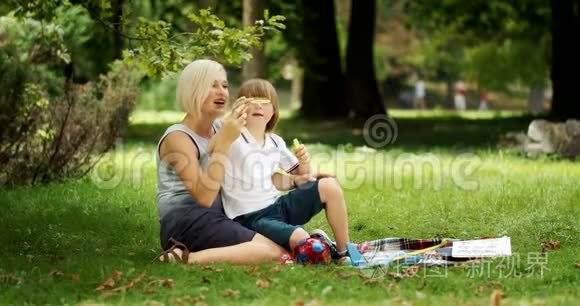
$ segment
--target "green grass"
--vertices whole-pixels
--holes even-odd
[[[495,149],[498,133],[525,128],[530,118],[518,116],[493,116],[475,119],[441,114],[420,114],[400,113],[397,120],[399,131],[397,141],[385,149],[374,151],[362,148],[364,141],[356,130],[362,127],[362,122],[326,122],[312,123],[286,116],[278,130],[287,140],[298,137],[309,146],[317,170],[335,172],[343,185],[349,208],[351,237],[355,241],[397,236],[427,238],[439,236],[465,239],[507,235],[511,237],[513,250],[520,258],[514,269],[520,276],[500,274],[500,258],[492,261],[488,272],[474,276],[475,267],[450,267],[442,277],[433,276],[446,270],[421,269],[417,276],[397,281],[388,276],[369,281],[353,274],[353,269],[344,267],[284,266],[278,272],[275,265],[263,265],[253,274],[254,266],[238,267],[221,264],[210,267],[159,264],[149,262],[159,251],[157,212],[155,200],[156,177],[154,160],[155,138],[170,123],[150,121],[141,113],[135,116],[126,143],[106,158],[105,163],[90,176],[82,179],[33,187],[21,187],[1,191],[0,198],[2,204],[0,244],[0,304],[76,304],[80,303],[131,304],[188,304],[192,298],[203,295],[207,304],[293,305],[298,300],[323,304],[364,304],[375,305],[412,303],[416,305],[488,305],[493,289],[505,292],[504,303],[508,305],[571,305],[580,302],[579,290],[580,270],[574,266],[580,262],[580,163],[551,157],[529,160],[514,151]],[[145,271],[145,278],[126,291],[110,296],[94,290],[112,275],[114,270],[122,272],[122,278],[115,286],[122,285]],[[529,273],[528,257],[540,253],[542,241],[560,241],[560,249],[547,251],[548,261],[543,275]],[[320,228],[330,230],[321,214],[308,224],[307,229]],[[166,287],[151,281],[175,280],[175,285]],[[223,297],[226,289],[239,290],[239,296]],[[270,288],[260,288],[255,284],[258,279],[267,281]],[[476,171],[457,173],[456,168]],[[180,117],[168,113],[169,121]]]

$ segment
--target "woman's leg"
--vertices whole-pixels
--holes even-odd
[[[348,224],[346,204],[344,198],[341,186],[339,184],[334,178],[324,178],[319,181],[318,186],[321,202],[325,204],[325,210],[327,219],[335,237],[338,251],[341,252],[346,250],[346,244],[349,240]]]
[[[246,242],[231,246],[207,249],[189,254],[188,263],[193,264],[230,263],[233,264],[251,264],[273,262],[277,262],[286,251],[270,240],[257,233],[251,241]],[[181,256],[183,250],[175,249],[174,252]],[[170,261],[176,261],[176,259],[169,253]]]

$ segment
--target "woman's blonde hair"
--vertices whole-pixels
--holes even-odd
[[[219,74],[226,71],[221,64],[212,60],[200,59],[192,62],[184,68],[179,77],[177,86],[176,103],[180,109],[196,118],[201,117],[201,108]]]
[[[244,96],[248,98],[253,97],[262,97],[266,98],[270,100],[273,106],[273,116],[269,121],[266,126],[266,132],[271,132],[276,125],[279,117],[279,109],[278,96],[276,91],[273,85],[268,81],[263,79],[255,78],[256,79],[251,79],[244,82],[239,89],[237,96],[237,98]]]

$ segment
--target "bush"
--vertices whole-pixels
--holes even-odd
[[[0,22],[0,113],[0,124],[3,128],[0,133],[0,185],[9,186],[26,183],[31,184],[84,175],[90,170],[103,153],[110,149],[128,122],[129,113],[134,109],[137,98],[137,83],[139,78],[130,67],[120,61],[111,65],[111,71],[94,82],[83,84],[75,84],[65,77],[67,57],[63,57],[62,33],[57,26],[45,25],[42,38],[29,33],[38,33],[39,22],[28,19],[19,20],[9,17],[1,17]],[[46,29],[54,29],[53,33],[46,34]]]

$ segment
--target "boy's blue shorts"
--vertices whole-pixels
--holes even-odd
[[[244,226],[263,235],[291,252],[289,242],[291,234],[302,225],[308,223],[312,217],[318,214],[323,208],[318,190],[318,181],[314,181],[300,186],[296,189],[280,197],[271,205],[263,209],[234,218],[234,221],[238,222]]]

